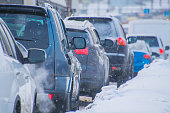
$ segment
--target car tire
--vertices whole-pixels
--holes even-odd
[[[17,97],[15,101],[14,106],[13,113],[21,113],[21,104],[20,99],[17,95]]]
[[[32,113],[37,113],[37,108],[36,104],[37,94],[35,94],[34,99],[33,105],[33,109]]]
[[[71,91],[67,96],[65,108],[65,111],[75,111],[79,109],[79,93],[78,96],[77,95],[76,99],[72,99],[73,85],[73,84],[72,82]],[[75,105],[77,106],[74,106]]]
[[[109,85],[110,77],[109,76],[109,72],[105,72],[107,71],[105,69],[104,76],[105,81],[104,86],[105,86]]]
[[[130,79],[134,78],[134,64],[132,62],[131,66],[130,73],[129,77],[130,75]]]
[[[117,76],[116,74],[117,78],[116,76],[117,82],[117,88],[121,87],[119,86],[121,85],[127,81],[129,80],[129,69],[127,68],[125,72],[124,71],[120,71],[118,74]]]

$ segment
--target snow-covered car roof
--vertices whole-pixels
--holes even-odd
[[[86,20],[87,21],[82,21],[68,20],[64,20],[64,21],[66,28],[77,29],[84,30],[85,29],[85,25],[87,25],[88,24],[93,26],[90,22]]]
[[[75,15],[68,17],[65,19],[68,20],[70,18],[101,18],[112,19],[116,21],[118,21],[118,19],[117,18],[113,16],[108,16],[110,15],[106,16],[95,16],[89,15],[83,16],[85,15],[81,16],[82,15],[78,16],[73,16]]]
[[[153,34],[127,34],[127,38],[131,36],[148,36],[159,37],[157,35]]]

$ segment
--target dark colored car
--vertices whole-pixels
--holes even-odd
[[[79,62],[76,57],[73,56],[71,52],[68,44],[68,40],[65,34],[65,30],[63,21],[57,11],[49,7],[28,6],[20,5],[0,5],[0,17],[6,22],[14,36],[17,41],[24,45],[26,49],[35,48],[39,48],[46,51],[46,61],[42,64],[37,64],[35,70],[35,71],[41,68],[45,69],[47,72],[46,78],[40,81],[36,79],[36,83],[39,83],[40,89],[38,86],[38,106],[41,111],[41,105],[47,104],[47,100],[51,100],[56,105],[58,110],[65,111],[74,110],[78,109],[79,105],[79,83],[80,79],[81,67]],[[43,106],[43,108],[51,106]],[[41,79],[41,73],[39,73],[40,77]],[[43,98],[48,98],[46,100]]]
[[[43,50],[37,49],[31,49],[27,51],[24,46],[20,44],[21,43],[15,41],[12,34],[6,25],[4,21],[0,18],[0,69],[0,112],[3,113],[19,113],[24,112],[25,109],[27,109],[27,112],[31,113],[35,111],[34,106],[35,105],[37,92],[35,83],[31,76],[27,66],[23,64],[28,64],[39,63],[44,61],[45,59],[45,53]],[[24,53],[19,49],[25,50],[26,56],[24,59],[23,55]]]
[[[88,21],[81,22],[77,21],[64,21],[66,26],[67,34],[68,37],[70,41],[71,41],[73,37],[82,37],[86,39],[87,45],[85,49],[80,49],[82,50],[76,49],[74,51],[74,55],[77,57],[81,64],[82,68],[81,80],[80,85],[80,91],[86,93],[91,94],[89,95],[93,98],[95,97],[96,93],[100,91],[102,86],[110,84],[109,83],[109,61],[108,57],[104,54],[104,49],[100,44],[100,42],[97,31],[96,30],[92,24]],[[81,46],[81,42],[79,42],[80,44]]]
[[[125,82],[131,77],[133,77],[133,62],[134,58],[133,52],[129,50],[126,40],[126,35],[120,23],[116,18],[112,17],[79,17],[74,16],[66,18],[66,20],[73,20],[82,21],[87,20],[91,22],[94,26],[98,32],[100,37],[101,44],[105,49],[107,57],[108,56],[110,64],[110,72],[111,78],[115,79],[117,82],[118,86]]]

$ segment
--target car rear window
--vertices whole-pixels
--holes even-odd
[[[89,43],[89,36],[87,32],[82,30],[72,29],[67,28],[66,30],[67,32],[67,36],[69,40],[70,43],[73,37],[82,37],[86,39],[87,46]]]
[[[42,15],[38,15],[29,13],[21,14],[17,12],[9,12],[11,13],[6,12],[2,11],[4,12],[0,12],[0,16],[6,23],[17,41],[23,44],[27,49],[30,48],[37,48],[46,49],[48,47],[49,43],[49,38],[48,33],[47,22],[46,17]],[[24,13],[23,11],[22,13]]]
[[[108,18],[83,18],[79,17],[81,18],[69,18],[69,20],[73,20],[82,21],[87,20],[91,22],[94,26],[98,32],[101,40],[103,40],[107,38],[117,38],[118,36],[117,32],[116,31],[115,25],[112,19]]]
[[[138,39],[136,40],[143,40],[148,44],[149,44],[150,47],[159,47],[158,41],[156,37],[153,37],[149,36],[151,37],[147,36],[148,37],[144,36],[146,37],[141,36],[136,38]]]

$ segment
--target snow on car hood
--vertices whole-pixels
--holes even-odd
[[[139,73],[136,77],[122,85],[117,89],[114,85],[107,86],[103,87],[101,92],[97,94],[97,95],[93,103],[87,106],[85,110],[75,112],[78,113],[170,113],[170,87],[169,83],[170,79],[170,61],[157,59],[152,64],[151,62],[150,67],[146,68],[145,68],[139,72]]]

